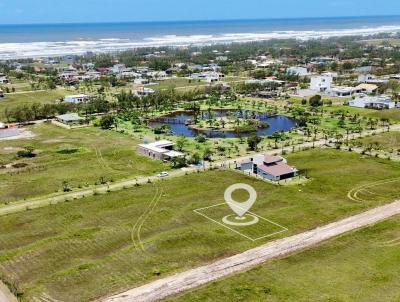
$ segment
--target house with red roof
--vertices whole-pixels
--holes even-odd
[[[294,167],[288,165],[286,159],[280,156],[262,155],[257,155],[241,163],[240,170],[250,172],[272,181],[278,181],[292,178],[298,175],[298,170]]]

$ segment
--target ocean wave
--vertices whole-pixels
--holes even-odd
[[[274,39],[288,39],[307,40],[320,38],[324,39],[333,37],[346,36],[368,36],[381,33],[395,33],[400,32],[400,25],[395,25],[391,26],[367,27],[352,29],[330,30],[319,31],[315,30],[299,31],[290,30],[286,31],[274,31],[262,33],[229,33],[217,35],[167,35],[156,37],[149,37],[142,40],[117,39],[113,38],[94,40],[83,40],[59,42],[43,42],[21,43],[0,43],[0,59],[36,58],[39,57],[52,57],[68,55],[81,55],[88,52],[99,53],[104,53],[121,51],[131,49],[147,47],[158,47],[165,46],[180,47],[192,45],[198,45],[196,46],[230,43],[242,43],[256,41],[264,41]]]

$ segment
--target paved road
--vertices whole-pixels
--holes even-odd
[[[197,287],[235,273],[241,272],[252,268],[274,258],[305,249],[334,237],[353,230],[373,224],[396,215],[400,214],[400,200],[396,202],[370,210],[366,212],[296,235],[282,239],[277,240],[247,251],[243,253],[217,261],[211,264],[196,268],[161,279],[142,286],[105,299],[97,300],[97,302],[153,302]]]

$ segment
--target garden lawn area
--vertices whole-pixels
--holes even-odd
[[[285,258],[270,261],[249,271],[229,277],[188,293],[166,300],[175,302],[208,301],[228,302],[233,301],[269,301],[273,302],[292,301],[306,302],[321,301],[362,301],[366,302],[385,301],[400,301],[400,295],[400,234],[400,223],[399,216],[370,227],[350,233],[328,241],[316,247]]]
[[[5,116],[4,112],[6,108],[10,109],[14,108],[18,106],[28,105],[34,103],[38,103],[42,104],[47,103],[55,103],[58,99],[62,98],[66,95],[72,93],[62,89],[56,89],[58,90],[40,91],[22,93],[6,94],[5,98],[0,99],[0,120],[4,120]]]
[[[282,186],[273,185],[232,171],[214,171],[195,173],[104,195],[98,195],[6,216],[0,217],[0,276],[7,284],[12,284],[22,301],[32,301],[36,298],[49,297],[66,302],[89,301],[134,287],[162,277],[244,251],[277,238],[289,236],[393,200],[400,194],[393,183],[369,189],[362,202],[356,202],[347,198],[347,192],[356,186],[371,183],[380,180],[400,177],[400,163],[376,158],[364,158],[355,153],[326,149],[316,149],[288,155],[289,163],[307,171],[310,181],[301,184]],[[226,188],[234,183],[246,183],[252,185],[258,193],[258,199],[251,211],[288,228],[287,232],[253,242],[217,224],[194,212],[196,209],[224,203],[223,195]],[[246,230],[254,234],[265,235],[271,232],[265,224],[259,223]],[[224,204],[208,215],[225,215],[233,213]],[[239,201],[248,198],[240,191],[233,197]],[[308,266],[304,265],[292,274],[303,274]],[[385,276],[377,274],[374,278],[385,280]],[[292,286],[288,281],[281,286]],[[378,195],[373,194],[375,189],[380,190]],[[318,263],[309,262],[318,268]],[[318,276],[310,273],[311,278]],[[344,262],[348,259],[340,257]]]
[[[0,168],[0,203],[49,194],[63,189],[63,182],[67,181],[71,188],[82,187],[98,183],[101,176],[107,181],[129,178],[141,175],[153,175],[158,172],[169,169],[169,165],[136,154],[136,146],[140,142],[130,137],[113,131],[106,131],[92,127],[69,130],[49,124],[42,124],[27,128],[37,136],[30,139],[24,139],[0,141],[0,166],[10,164],[28,164],[22,168]],[[36,156],[32,158],[18,158],[16,153],[27,146],[33,146]]]
[[[380,134],[374,135],[356,140],[356,143],[361,143],[363,146],[372,145],[377,148],[382,150],[391,152],[392,151],[400,150],[400,132],[394,131],[392,132],[388,132]]]

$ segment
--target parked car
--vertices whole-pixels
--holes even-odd
[[[157,175],[159,177],[165,177],[169,176],[169,173],[167,172],[162,172]]]

